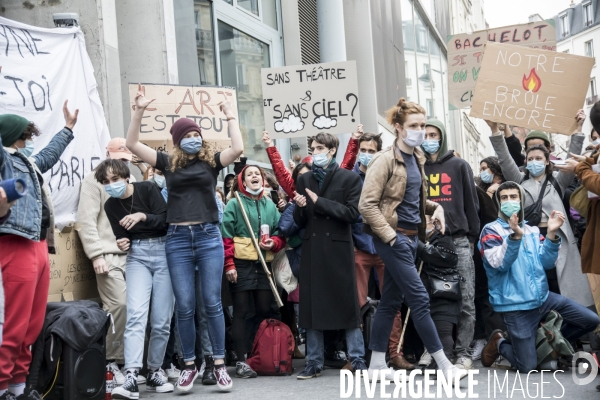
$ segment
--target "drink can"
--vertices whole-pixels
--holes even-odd
[[[270,238],[270,230],[269,225],[265,224],[263,224],[262,226],[261,224],[260,230],[261,242],[263,243]]]

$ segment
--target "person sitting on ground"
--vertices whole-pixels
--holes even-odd
[[[527,373],[535,369],[538,363],[536,353],[536,333],[539,323],[549,311],[556,310],[563,318],[562,333],[566,340],[572,341],[595,329],[600,322],[600,319],[596,313],[563,296],[549,291],[548,282],[544,271],[555,268],[562,239],[556,234],[565,221],[565,215],[558,211],[552,211],[548,221],[547,234],[545,238],[540,234],[539,228],[527,225],[524,219],[525,190],[515,182],[505,182],[498,189],[496,199],[500,206],[497,220],[485,226],[480,236],[479,249],[482,255],[489,282],[490,301],[495,311],[501,313],[511,339],[506,339],[502,330],[495,330],[491,335],[483,351],[482,360],[483,367],[490,367],[500,354],[509,361],[514,368],[523,373]]]

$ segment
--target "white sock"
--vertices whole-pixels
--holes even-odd
[[[439,369],[445,372],[451,369],[453,366],[449,359],[446,356],[442,349],[434,353],[431,353],[431,355],[434,359],[436,361],[438,368]]]
[[[25,382],[17,384],[9,384],[8,391],[13,394],[13,395],[18,397],[19,396],[23,394],[24,394],[25,386]]]
[[[385,359],[386,352],[382,352],[372,351],[369,369],[371,370],[382,369],[388,369]]]

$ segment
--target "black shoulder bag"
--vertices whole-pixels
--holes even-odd
[[[540,224],[542,215],[542,202],[545,195],[545,191],[549,179],[547,176],[544,182],[539,193],[538,198],[535,203],[529,206],[525,207],[524,212],[524,217],[527,222],[527,225],[532,226],[537,226]]]

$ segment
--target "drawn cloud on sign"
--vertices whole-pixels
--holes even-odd
[[[296,132],[304,128],[304,123],[301,118],[292,114],[287,118],[285,118],[280,121],[275,121],[274,128],[276,132],[283,132],[285,133]]]
[[[330,118],[325,116],[322,116],[315,118],[312,125],[320,129],[326,129],[337,126],[337,120],[333,118]]]

